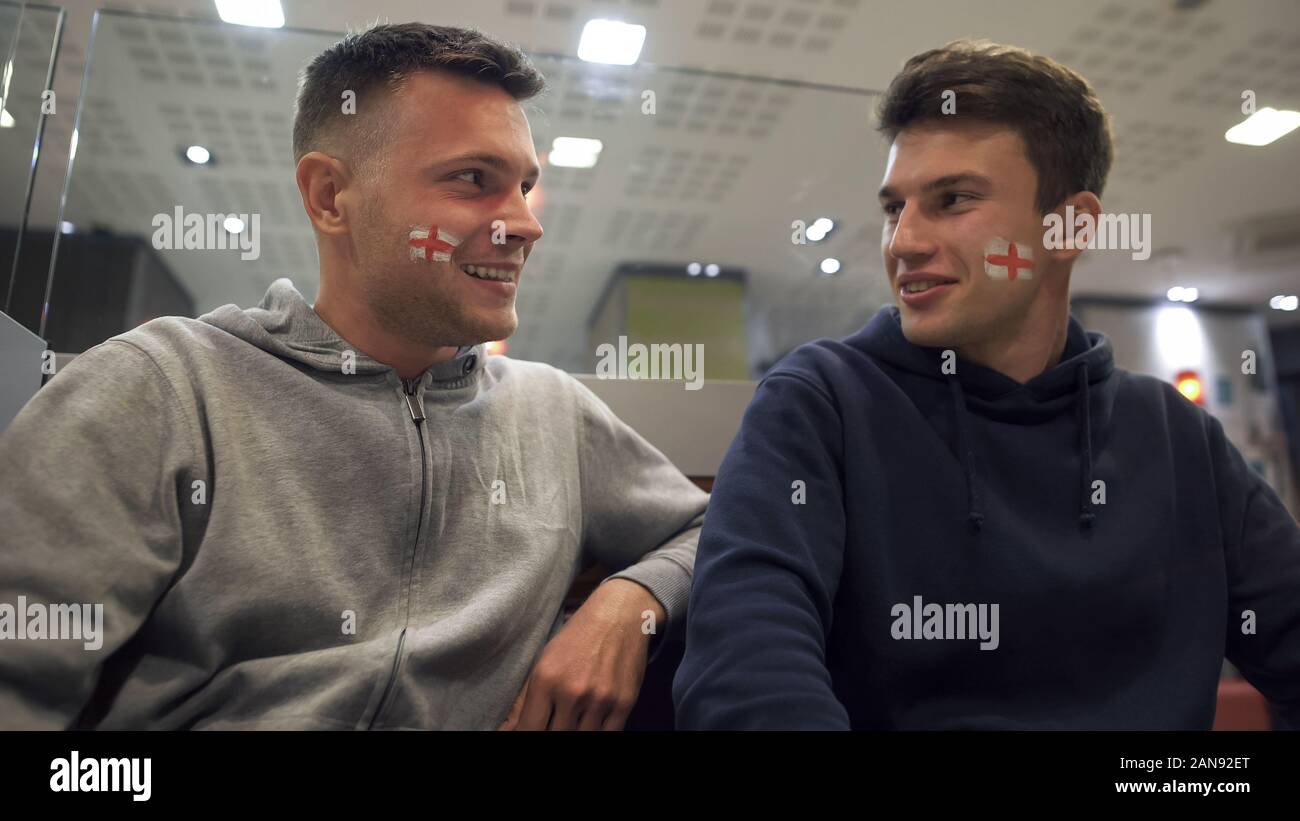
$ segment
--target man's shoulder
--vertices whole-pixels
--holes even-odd
[[[214,385],[237,383],[250,378],[250,366],[261,357],[272,355],[220,328],[197,319],[178,316],[156,318],[109,338],[79,354],[57,372],[67,386],[84,386],[92,372],[103,378],[95,380],[98,390],[130,393],[149,383],[170,386],[163,390],[187,402],[190,395],[211,390]]]
[[[181,316],[163,316],[147,321],[134,328],[109,338],[91,350],[106,348],[111,351],[121,349],[110,343],[121,343],[143,353],[160,365],[170,360],[184,357],[186,353],[202,350],[211,351],[214,345],[226,345],[231,343],[246,344],[227,332],[200,320]]]
[[[1135,402],[1157,409],[1167,415],[1198,417],[1206,413],[1203,408],[1186,399],[1172,383],[1151,375],[1133,372],[1116,366],[1112,371],[1112,379],[1116,380],[1118,396],[1126,401]]]
[[[1117,367],[1113,370],[1111,378],[1116,380],[1115,403],[1115,412],[1127,415],[1140,414],[1152,421],[1156,421],[1168,431],[1189,434],[1198,439],[1211,435],[1213,428],[1219,424],[1213,415],[1206,408],[1191,401],[1180,393],[1179,389],[1168,381],[1146,374],[1136,373]]]
[[[759,383],[771,380],[786,380],[802,383],[808,390],[820,392],[829,400],[843,394],[845,386],[851,386],[855,392],[864,388],[876,377],[884,375],[876,358],[840,339],[819,338],[796,347],[779,360],[762,377]]]
[[[547,380],[561,379],[569,375],[566,371],[544,362],[516,358],[502,354],[493,354],[488,356],[485,366],[496,373],[508,375],[512,378],[534,380],[538,379]]]
[[[504,355],[489,355],[485,367],[498,385],[504,385],[523,390],[531,397],[542,399],[562,394],[568,396],[573,395],[583,389],[581,383],[566,371],[546,363],[515,358]]]
[[[156,318],[127,331],[113,336],[73,356],[72,363],[77,365],[78,372],[90,366],[100,370],[130,369],[154,369],[149,363],[165,373],[170,370],[169,364],[185,357],[187,351],[212,348],[213,340],[219,336],[229,336],[225,332],[194,319],[184,317],[169,316]]]

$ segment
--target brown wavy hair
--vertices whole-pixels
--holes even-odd
[[[876,109],[879,130],[892,142],[903,129],[919,124],[939,124],[951,118],[981,121],[1010,127],[1022,136],[1028,159],[1037,172],[1036,205],[1041,215],[1054,210],[1068,195],[1088,190],[1100,198],[1113,160],[1113,139],[1109,117],[1088,81],[1077,72],[1053,60],[1016,47],[984,41],[958,40],[911,57],[880,99]],[[954,91],[955,113],[943,114],[944,91]]]

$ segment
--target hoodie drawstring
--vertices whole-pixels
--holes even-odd
[[[968,493],[968,521],[974,532],[980,532],[983,520],[975,472],[973,465],[974,458],[971,448],[971,436],[968,426],[966,405],[959,381],[955,378],[948,380],[955,408],[958,453],[966,478]]]
[[[1090,398],[1087,363],[1080,363],[1078,373],[1079,386],[1076,396],[1076,411],[1079,430],[1079,445],[1081,464],[1081,490],[1079,524],[1085,530],[1091,528],[1095,519],[1090,497],[1092,490],[1092,458]]]
[[[1078,389],[1076,395],[1076,419],[1078,430],[1078,446],[1080,454],[1080,507],[1078,523],[1082,529],[1090,530],[1096,517],[1091,504],[1093,459],[1091,436],[1090,390],[1086,363],[1080,363],[1078,371]],[[981,532],[984,517],[980,504],[980,498],[964,395],[958,379],[948,380],[955,412],[958,456],[965,475],[968,493],[968,521],[975,533]]]

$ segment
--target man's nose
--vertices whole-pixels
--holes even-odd
[[[894,227],[893,234],[887,247],[889,255],[897,259],[904,260],[910,258],[925,257],[933,254],[935,249],[934,243],[931,237],[930,225],[915,207],[904,206]]]
[[[540,223],[536,218],[522,191],[515,194],[511,199],[509,208],[500,218],[505,223],[506,239],[507,243],[516,244],[534,243],[542,237],[544,231]]]

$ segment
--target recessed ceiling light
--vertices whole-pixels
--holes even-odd
[[[280,0],[214,0],[220,19],[224,22],[239,25],[272,28],[283,27],[286,22]]]
[[[585,24],[578,48],[578,57],[584,61],[617,65],[631,65],[636,63],[645,40],[646,30],[645,26],[604,19],[592,19]]]
[[[834,227],[834,222],[828,218],[822,217],[815,220],[805,231],[805,235],[808,240],[814,242],[819,242],[825,238]]]
[[[720,271],[720,266],[714,263],[710,263],[705,266],[705,274],[709,277],[715,277],[719,275]]]
[[[200,165],[208,163],[211,158],[211,154],[209,150],[202,146],[198,145],[191,145],[185,149],[185,156],[189,161]]]
[[[689,276],[697,276],[701,273],[702,267],[700,263],[696,262],[691,262],[685,267]]]
[[[234,234],[239,234],[243,232],[245,228],[244,222],[238,217],[232,215],[225,218],[223,225],[227,231]]]
[[[551,150],[547,158],[547,163],[556,167],[590,168],[596,164],[603,147],[603,143],[597,139],[569,137],[556,137],[553,141]]]
[[[1269,304],[1271,309],[1286,311],[1294,311],[1300,308],[1300,298],[1296,295],[1277,295],[1270,299]]]
[[[1300,112],[1289,110],[1277,110],[1267,107],[1258,110],[1243,122],[1230,128],[1224,135],[1226,140],[1233,143],[1255,146],[1262,146],[1270,144],[1300,126]]]
[[[840,270],[841,264],[839,260],[834,258],[827,258],[822,260],[819,267],[822,273],[826,275],[834,275]]]

